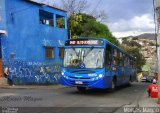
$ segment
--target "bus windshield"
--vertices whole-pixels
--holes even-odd
[[[63,62],[64,67],[73,68],[102,68],[103,66],[104,57],[103,59],[104,53],[104,49],[102,48],[67,48],[69,49],[65,49],[64,64]]]

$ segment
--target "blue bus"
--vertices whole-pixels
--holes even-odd
[[[115,45],[105,39],[101,38],[78,38],[76,39],[70,39],[65,42],[64,53],[64,59],[62,69],[62,75],[60,79],[60,81],[62,85],[78,87],[76,88],[80,91],[85,91],[87,87],[88,88],[99,88],[104,89],[109,88],[114,89],[118,86],[122,85],[127,84],[135,80],[136,80],[136,75],[135,58],[124,51]]]

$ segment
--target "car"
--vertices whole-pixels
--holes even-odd
[[[146,82],[146,78],[147,79],[145,76],[141,78],[141,82]]]
[[[154,78],[154,76],[150,75],[146,77],[146,82],[148,82],[152,83],[152,82]]]

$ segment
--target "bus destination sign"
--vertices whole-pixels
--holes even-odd
[[[69,45],[71,46],[72,45],[102,45],[103,43],[103,41],[101,40],[89,40],[83,39],[85,40],[72,40],[66,41],[66,45],[70,46]]]

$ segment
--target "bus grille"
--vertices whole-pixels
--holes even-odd
[[[83,74],[91,74],[96,72],[92,70],[73,70],[75,71],[70,71],[70,73]]]
[[[86,77],[80,77],[68,76],[70,78],[80,80],[84,79],[87,80],[87,79],[90,80],[92,78],[88,77],[84,78]]]

